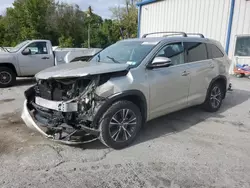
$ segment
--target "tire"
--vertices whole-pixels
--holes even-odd
[[[215,82],[210,88],[207,95],[206,99],[203,105],[203,107],[206,111],[211,112],[215,112],[219,110],[222,104],[224,93],[225,95],[225,91],[222,84],[219,82]]]
[[[238,78],[241,78],[245,76],[242,72],[241,74],[236,74],[237,79]]]
[[[101,119],[100,126],[99,125],[100,133],[100,138],[99,138],[102,143],[107,146],[114,149],[121,149],[126,147],[130,145],[135,139],[139,132],[142,125],[142,117],[141,112],[137,105],[129,101],[128,101],[122,100],[124,101],[118,101],[112,104],[109,108],[106,113],[104,113]],[[126,119],[124,124],[121,123],[122,118],[121,117],[123,112],[125,117],[126,115]],[[119,124],[117,123],[120,122]]]
[[[6,67],[0,67],[0,88],[4,88],[12,86],[16,81],[16,74],[10,69]]]

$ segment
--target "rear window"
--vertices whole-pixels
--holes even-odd
[[[194,42],[185,42],[184,44],[187,52],[187,56],[188,58],[187,62],[193,62],[205,60],[207,59],[207,54],[206,45],[204,43]]]
[[[246,36],[248,37],[237,37],[235,51],[235,56],[250,56],[250,36]]]
[[[224,55],[221,51],[216,45],[212,44],[207,44],[208,53],[208,57],[209,59],[220,58],[224,56]]]

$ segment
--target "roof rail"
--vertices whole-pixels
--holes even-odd
[[[197,35],[201,37],[201,38],[205,38],[203,34],[199,33],[187,33],[187,35]]]
[[[159,34],[168,33],[178,35],[182,35],[183,37],[187,37],[187,34],[184,32],[175,32],[177,31],[170,32],[166,31],[168,32],[158,32],[148,33],[143,35],[142,38],[146,38],[148,35]],[[166,34],[165,36],[167,36]]]

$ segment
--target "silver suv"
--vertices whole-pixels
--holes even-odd
[[[121,149],[131,144],[135,139],[144,123],[157,117],[195,105],[201,105],[209,112],[216,112],[220,107],[227,91],[230,87],[228,70],[231,63],[219,42],[205,38],[200,34],[196,36],[193,34],[165,32],[170,35],[149,38],[147,34],[139,39],[122,40],[108,47],[94,56],[89,62],[76,62],[46,69],[36,75],[37,84],[25,91],[26,99],[24,103],[22,118],[28,127],[35,129],[45,136],[57,141],[69,144],[75,144],[100,139],[103,144],[114,149]]]

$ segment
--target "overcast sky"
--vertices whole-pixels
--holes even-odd
[[[124,1],[122,0],[59,0],[69,3],[78,4],[82,10],[86,10],[89,5],[91,5],[95,13],[105,18],[110,18],[111,16],[111,12],[110,14],[109,7],[110,7],[118,5]],[[0,0],[1,1],[0,6],[0,14],[2,14],[6,8],[6,7],[10,7],[14,1],[15,0]]]

